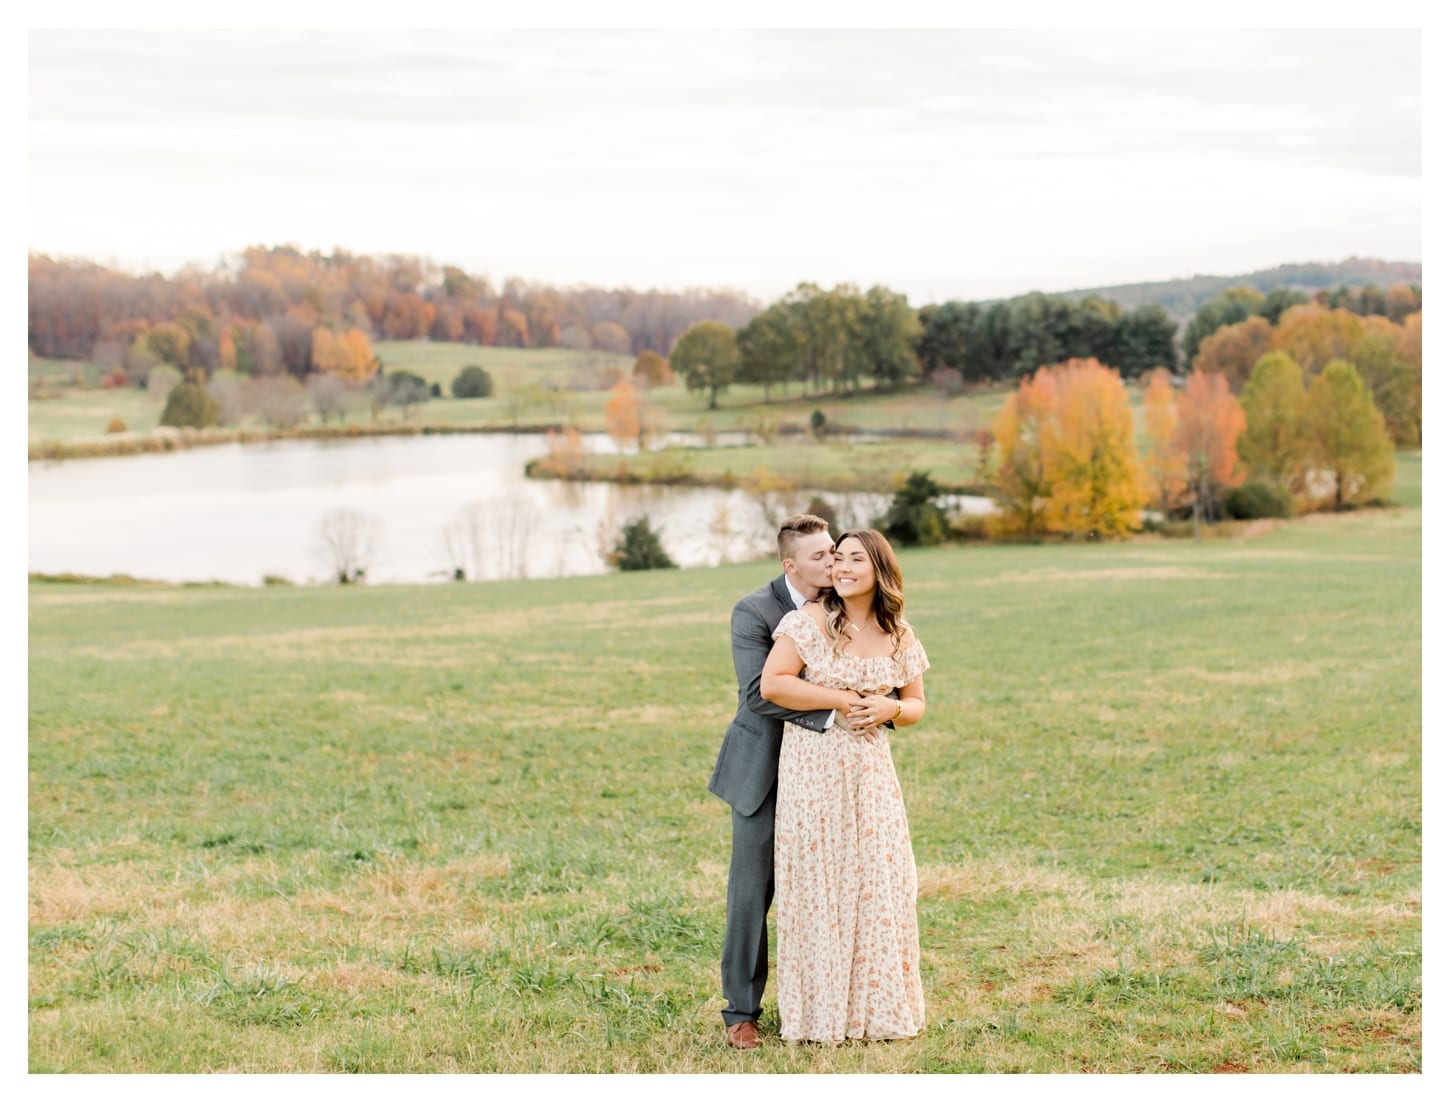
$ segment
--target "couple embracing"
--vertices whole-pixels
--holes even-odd
[[[732,854],[727,884],[726,923],[721,969],[727,1042],[738,1050],[756,1048],[768,962],[767,911],[777,901],[777,995],[783,1041],[908,1038],[922,1030],[925,1018],[916,917],[916,874],[904,805],[889,747],[888,729],[920,722],[925,710],[923,675],[929,663],[904,616],[901,571],[887,539],[874,530],[849,531],[833,542],[825,520],[803,513],[784,520],[777,535],[783,575],[738,601],[731,616],[731,646],[739,688],[739,706],[723,744],[708,788],[732,806]]]

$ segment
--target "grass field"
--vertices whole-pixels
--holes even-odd
[[[929,1029],[913,1041],[731,1052],[720,1042],[718,967],[730,814],[704,787],[735,698],[726,629],[731,602],[772,574],[771,564],[576,579],[425,587],[242,590],[31,583],[29,594],[29,1069],[36,1072],[1418,1071],[1421,1066],[1421,526],[1418,508],[1306,518],[1253,539],[907,551],[908,612],[932,659],[926,720],[893,740],[920,872],[919,914]],[[1418,499],[1418,462],[1400,475]],[[777,1029],[771,984],[764,1026]]]
[[[590,478],[609,479],[625,473],[639,480],[683,480],[706,485],[749,483],[760,471],[770,486],[777,477],[811,489],[892,493],[905,473],[925,469],[944,487],[959,489],[976,485],[978,469],[976,448],[960,441],[914,438],[885,441],[854,442],[842,437],[827,437],[820,441],[807,436],[792,436],[767,445],[708,448],[675,448],[629,455],[585,454],[580,465]]]

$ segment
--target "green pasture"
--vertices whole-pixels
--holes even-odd
[[[1310,517],[1246,539],[948,548],[903,553],[909,615],[931,658],[926,721],[892,738],[920,870],[919,917],[929,1028],[913,1041],[823,1047],[780,1044],[771,983],[761,1051],[737,1054],[722,1045],[717,987],[730,812],[704,789],[735,696],[727,622],[734,598],[773,575],[771,563],[574,579],[409,587],[248,589],[31,583],[29,590],[29,1069],[34,1072],[1413,1072],[1421,1069],[1421,517],[1417,508]],[[1400,476],[1418,492],[1418,463]]]
[[[462,367],[474,363],[490,373],[497,389],[491,398],[429,403],[415,414],[416,418],[450,423],[509,423],[571,422],[587,432],[605,429],[604,407],[610,395],[603,382],[610,367],[631,373],[633,357],[557,349],[530,350],[487,348],[463,344],[382,341],[373,347],[389,370],[407,369],[441,385],[445,393]],[[646,399],[669,430],[777,429],[790,424],[804,429],[818,408],[831,423],[869,430],[891,429],[960,431],[989,425],[1006,392],[944,399],[926,388],[878,393],[869,387],[848,397],[802,393],[800,385],[773,388],[768,396],[760,385],[734,385],[720,395],[717,409],[709,410],[705,392],[691,392],[681,383],[649,391]]]
[[[388,371],[408,370],[441,387],[443,395],[407,411],[385,409],[377,420],[454,426],[519,427],[572,423],[582,431],[605,431],[609,369],[631,372],[633,357],[559,349],[511,349],[422,341],[394,341],[373,345]],[[763,387],[738,385],[721,395],[718,409],[709,411],[704,393],[691,393],[679,383],[647,392],[645,417],[661,430],[708,432],[744,429],[769,435],[788,425],[804,429],[817,409],[834,425],[870,430],[967,431],[989,427],[1006,391],[944,398],[928,388],[877,393],[869,388],[849,397],[801,394],[799,386],[773,389],[767,402]],[[111,417],[120,416],[131,433],[147,433],[157,427],[164,403],[135,388],[100,389],[98,365],[31,358],[31,378],[48,380],[47,397],[32,397],[29,403],[29,440],[69,442],[104,436]],[[486,369],[495,382],[494,394],[486,399],[452,399],[450,386],[460,370],[471,363]],[[365,409],[348,415],[343,422],[372,423],[372,413]],[[261,421],[248,417],[242,427],[262,428]],[[86,386],[74,385],[78,374],[89,380]]]
[[[961,441],[913,438],[855,443],[844,437],[816,438],[806,435],[784,437],[765,446],[757,445],[709,448],[667,448],[659,451],[625,455],[588,454],[580,464],[589,477],[600,479],[625,478],[647,481],[675,481],[714,485],[734,483],[769,490],[784,482],[810,489],[849,491],[893,492],[906,471],[927,470],[942,486],[960,488],[975,485],[978,475],[977,448]]]

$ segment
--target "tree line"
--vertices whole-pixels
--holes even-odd
[[[890,288],[803,284],[765,307],[730,291],[644,292],[590,288],[559,289],[510,279],[497,291],[484,279],[407,256],[373,257],[256,247],[209,273],[189,268],[174,277],[127,275],[85,262],[30,256],[30,347],[41,356],[87,358],[108,366],[108,385],[147,385],[151,372],[164,366],[184,375],[323,378],[392,398],[414,399],[417,385],[401,378],[397,395],[376,385],[381,366],[371,343],[377,339],[429,339],[515,347],[572,347],[638,355],[641,378],[657,386],[679,376],[713,406],[732,383],[758,384],[767,398],[794,383],[804,392],[833,393],[930,381],[949,394],[967,384],[1018,381],[1048,364],[1091,359],[1131,380],[1161,367],[1223,374],[1236,394],[1265,351],[1288,350],[1311,374],[1336,357],[1355,364],[1398,444],[1420,443],[1420,287],[1410,284],[1319,289],[1312,297],[1294,288],[1231,287],[1203,303],[1178,336],[1173,318],[1156,303],[1127,310],[1107,299],[1034,293],[1007,301],[933,303],[917,310]]]
[[[852,391],[868,380],[878,387],[928,380],[949,394],[969,384],[1018,380],[1046,365],[1075,360],[1093,360],[1132,380],[1161,367],[1175,372],[1180,362],[1174,322],[1162,307],[1149,304],[1125,312],[1115,303],[1092,297],[1079,301],[1039,293],[993,303],[949,302],[912,311],[904,297],[878,285],[863,293],[849,283],[827,290],[805,282],[738,328],[707,320],[689,328],[670,352],[670,365],[691,390],[704,391],[711,409],[734,382],[761,385],[769,402],[772,390],[798,382],[803,393]],[[1334,357],[1351,360],[1362,373],[1399,444],[1419,444],[1420,288],[1399,284],[1386,291],[1372,285],[1321,292],[1312,297],[1286,287],[1266,293],[1234,287],[1207,301],[1187,324],[1183,342],[1188,367],[1225,375],[1237,393],[1260,355],[1272,349],[1288,349],[1313,373]]]
[[[373,340],[429,339],[505,347],[560,347],[628,354],[651,350],[664,355],[691,323],[708,318],[739,326],[758,311],[759,306],[737,291],[705,289],[674,291],[558,287],[511,278],[496,289],[487,279],[409,256],[370,257],[339,250],[326,254],[285,247],[254,247],[209,272],[190,267],[173,276],[127,274],[86,261],[29,256],[29,347],[36,356],[87,360],[122,368],[135,341],[159,325],[179,325],[186,339],[170,333],[150,342],[173,355],[158,359],[180,369],[218,370],[234,353],[237,371],[267,375],[285,371],[300,378],[315,370],[312,333],[320,327],[343,335],[356,330]]]
[[[1142,527],[1145,507],[1167,518],[1192,518],[1195,525],[1233,517],[1288,516],[1324,505],[1337,509],[1385,501],[1394,471],[1394,444],[1384,419],[1352,362],[1332,359],[1306,384],[1304,367],[1289,353],[1273,350],[1256,361],[1240,401],[1223,375],[1195,369],[1180,388],[1165,367],[1149,373],[1143,393],[1146,454],[1140,454],[1129,394],[1120,374],[1095,360],[1076,359],[1042,367],[1021,381],[997,415],[991,430],[996,459],[994,490],[1001,510],[994,523],[999,534],[1034,538],[1049,532],[1104,538],[1120,537]]]

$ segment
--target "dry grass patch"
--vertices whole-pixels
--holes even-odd
[[[1087,881],[1064,871],[1035,865],[1004,860],[966,860],[960,866],[918,866],[918,898],[936,897],[982,901],[1002,893],[1064,894],[1077,896],[1086,894],[1089,890]]]
[[[343,915],[362,921],[383,919],[416,920],[435,918],[450,921],[467,921],[494,915],[508,909],[495,900],[481,903],[470,890],[477,881],[507,878],[512,866],[508,854],[484,854],[438,866],[417,866],[398,862],[361,877],[344,892],[317,888],[297,894],[294,905],[303,912],[322,912]]]
[[[391,990],[404,986],[416,986],[416,981],[403,976],[395,970],[378,964],[365,962],[340,962],[333,965],[305,972],[301,980],[310,988],[325,992],[335,992],[345,996]]]
[[[1218,580],[1233,580],[1242,576],[1183,566],[1148,566],[1081,570],[1074,571],[1057,568],[1044,568],[1036,570],[1006,572],[975,580],[970,583],[981,586],[992,586],[998,584],[1054,584],[1064,582]]]
[[[72,866],[55,863],[32,864],[29,871],[29,922],[32,927],[89,922],[101,917],[123,916],[173,906],[191,890],[189,886],[175,883],[160,885],[138,866],[123,864]]]
[[[1325,664],[1299,661],[1287,661],[1247,670],[1209,670],[1198,667],[1181,667],[1174,671],[1173,676],[1189,677],[1212,683],[1243,686],[1260,685],[1285,685],[1321,676],[1325,669]]]

